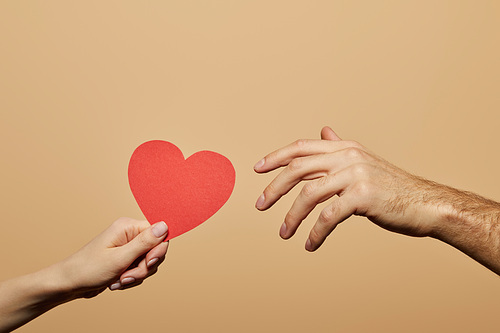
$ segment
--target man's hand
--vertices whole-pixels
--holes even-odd
[[[321,130],[321,140],[299,140],[266,156],[254,166],[257,173],[264,173],[283,167],[283,169],[267,187],[257,201],[256,208],[265,211],[303,180],[307,181],[286,216],[280,230],[280,236],[285,239],[292,237],[301,223],[319,203],[332,199],[330,203],[321,212],[309,235],[305,248],[309,251],[317,250],[336,226],[352,215],[365,216],[381,227],[391,231],[412,236],[431,236],[442,240],[456,247],[495,271],[500,273],[500,204],[468,192],[461,191],[420,178],[400,169],[372,153],[359,143],[340,139],[330,128],[326,127]]]

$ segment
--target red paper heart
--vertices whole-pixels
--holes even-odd
[[[234,187],[235,179],[235,171],[230,161],[222,155],[209,151],[200,151],[185,159],[181,151],[173,144],[165,141],[156,140],[146,142],[136,148],[130,159],[128,173],[130,188],[140,208],[148,221],[152,224],[161,221],[165,221],[170,229],[166,240],[176,237],[194,228],[204,222],[219,210],[229,198]]]

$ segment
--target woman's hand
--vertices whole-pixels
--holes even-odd
[[[162,221],[151,226],[147,221],[140,221],[127,218],[120,218],[107,229],[70,257],[39,271],[0,283],[0,333],[7,332],[21,326],[49,310],[63,303],[79,298],[91,298],[102,292],[108,287],[112,290],[125,289],[139,285],[147,278],[155,273],[159,265],[164,261],[169,242],[163,242],[168,232],[167,225]]]
[[[107,229],[90,242],[79,251],[61,263],[66,274],[68,287],[78,293],[80,297],[93,297],[109,287],[110,290],[124,289],[140,285],[142,281],[157,272],[158,266],[164,261],[169,242],[163,242],[168,230],[166,222],[159,222],[151,226],[149,222],[136,220],[128,218],[120,218]]]

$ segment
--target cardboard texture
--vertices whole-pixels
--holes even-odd
[[[165,221],[170,229],[166,240],[174,238],[194,228],[204,222],[217,212],[228,200],[234,187],[235,179],[235,170],[230,161],[223,155],[210,151],[200,151],[185,159],[180,149],[170,142],[156,140],[146,142],[137,147],[130,159],[128,173],[130,188],[141,210],[148,221],[152,224],[161,221]]]

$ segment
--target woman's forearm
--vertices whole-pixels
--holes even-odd
[[[8,332],[17,328],[37,317],[58,305],[67,302],[73,298],[69,290],[65,290],[61,265],[57,264],[34,273],[11,279],[4,282],[0,283],[0,332]]]
[[[168,232],[168,226],[162,221],[151,226],[149,222],[125,218],[120,218],[103,232],[74,254],[64,260],[37,272],[11,279],[0,283],[0,333],[9,332],[21,326],[51,309],[59,305],[78,298],[91,298],[101,293],[108,287],[112,290],[127,289],[139,285],[147,278],[156,273],[158,266],[164,261],[169,242],[163,242]]]

